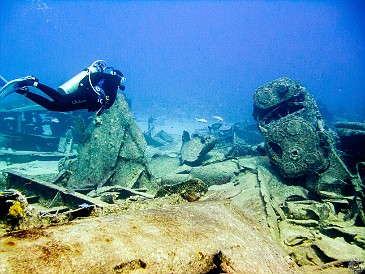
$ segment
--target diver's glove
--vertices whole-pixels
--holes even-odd
[[[38,79],[33,76],[28,76],[20,78],[18,83],[17,84],[19,88],[26,86],[37,86],[37,85],[39,81]]]
[[[24,86],[19,89],[15,91],[17,93],[21,95],[22,95],[26,96],[29,91],[29,88],[26,86]]]

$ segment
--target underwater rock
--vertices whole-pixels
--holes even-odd
[[[231,181],[235,177],[235,173],[239,171],[237,163],[231,160],[220,162],[202,166],[193,167],[190,173],[191,178],[198,178],[206,182],[209,186],[214,185],[220,185],[225,184]]]
[[[203,160],[207,153],[213,149],[216,143],[216,138],[213,136],[201,136],[195,135],[194,137],[185,142],[183,142],[181,149],[181,159],[183,164],[186,164],[192,166],[196,166],[202,163]]]
[[[134,161],[127,158],[121,158],[118,162],[115,172],[110,178],[108,184],[113,185],[118,185],[123,186],[129,188],[138,188],[147,187],[150,191],[152,186],[150,183],[150,173],[149,173],[145,163],[141,161]]]
[[[116,192],[104,192],[104,193],[100,195],[100,200],[106,203],[111,204],[115,204],[117,199],[118,199],[118,193]]]
[[[231,182],[224,185],[214,185],[210,186],[207,193],[207,194],[201,199],[205,201],[224,200],[232,199],[235,197],[239,195],[243,192],[243,190],[237,187],[235,187],[234,183]]]
[[[143,181],[147,181],[148,174],[144,160],[144,152],[147,146],[143,134],[136,124],[129,109],[128,105],[123,95],[119,94],[113,106],[100,117],[102,121],[95,126],[88,141],[78,146],[78,157],[76,162],[71,169],[72,174],[69,179],[68,186],[73,187],[89,186],[92,185],[101,187],[106,183],[125,186],[130,188],[138,184]]]
[[[190,178],[190,172],[192,168],[192,167],[186,165],[178,166],[174,169],[172,170],[167,168],[172,166],[171,164],[175,163],[175,159],[173,162],[172,160],[169,166],[168,164],[165,168],[165,172],[164,173],[160,172],[160,184],[163,185],[173,185],[185,182],[186,181]],[[178,165],[180,164],[180,158],[179,160]],[[155,173],[152,174],[155,176]]]
[[[160,188],[157,192],[155,196],[156,198],[158,197],[162,197],[168,195],[175,194],[179,194],[186,200],[190,202],[196,201],[197,200],[208,191],[208,187],[202,180],[198,179],[190,179],[182,183],[174,185],[166,185]]]
[[[269,163],[269,161],[267,157],[240,157],[236,160],[238,160],[238,163],[240,170],[244,171],[245,170],[252,171],[250,172],[257,173],[257,169],[258,165],[268,165]]]
[[[86,273],[299,273],[300,269],[294,264],[288,260],[281,247],[263,232],[258,229],[239,214],[232,212],[232,208],[224,202],[206,202],[175,205],[165,205],[163,209],[127,211],[116,214],[105,215],[95,218],[85,218],[70,225],[56,226],[29,231],[24,231],[20,234],[11,234],[0,238],[1,249],[7,252],[1,252],[0,268],[3,273],[33,273],[73,273],[77,269],[82,270]]]
[[[182,183],[188,180],[189,179],[189,175],[187,174],[183,174],[169,173],[160,178],[160,185],[173,185]]]
[[[149,158],[148,161],[148,165],[150,173],[155,177],[158,178],[164,177],[167,174],[176,170],[180,165],[180,160],[178,157],[174,157],[166,155],[160,155],[156,154]]]

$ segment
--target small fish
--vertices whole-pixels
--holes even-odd
[[[222,117],[218,116],[212,116],[212,118],[216,119],[218,121],[224,121],[224,119]]]
[[[87,208],[91,207],[92,206],[86,203],[84,203],[77,206],[80,208],[84,208],[82,209]]]
[[[196,123],[197,122],[206,123],[208,122],[206,119],[202,118],[195,118]]]
[[[15,118],[10,116],[11,117],[7,117],[2,120],[6,121],[15,121]]]
[[[219,130],[222,126],[222,123],[215,123],[210,126],[208,126],[208,128],[210,132]]]

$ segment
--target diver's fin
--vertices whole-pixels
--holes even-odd
[[[0,87],[2,87],[7,83],[9,82],[1,75],[0,76]]]
[[[18,84],[20,82],[24,80],[24,78],[21,78],[10,81],[9,82],[7,81],[0,75],[0,88],[1,86],[0,93],[0,100],[12,93],[19,89]],[[2,86],[3,81],[5,84]]]

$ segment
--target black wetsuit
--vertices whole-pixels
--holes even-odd
[[[52,100],[31,92],[27,92],[26,97],[50,111],[71,111],[75,110],[86,109],[89,111],[97,111],[101,109],[107,109],[112,106],[116,98],[120,80],[118,76],[100,72],[91,73],[91,83],[96,89],[98,85],[102,90],[97,94],[90,85],[88,75],[83,78],[80,82],[77,90],[69,94],[62,94],[52,88],[40,83],[35,87],[42,91],[52,99]]]

